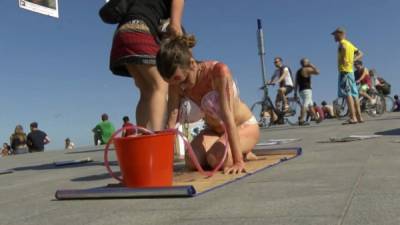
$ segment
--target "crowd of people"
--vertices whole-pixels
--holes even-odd
[[[14,131],[10,137],[10,141],[3,143],[3,146],[1,150],[0,156],[16,155],[21,154],[39,152],[43,152],[46,144],[50,143],[50,139],[48,135],[43,131],[38,128],[38,123],[33,121],[30,125],[30,132],[27,134],[25,133],[22,125],[17,125]],[[105,113],[100,116],[102,121],[95,126],[92,130],[94,137],[94,145],[103,145],[107,143],[115,131],[115,127],[108,119],[108,115]],[[133,134],[134,130],[128,116],[123,116],[123,122],[122,127],[126,127],[122,133],[122,136],[126,137]],[[76,148],[75,143],[71,141],[71,140],[68,136],[64,141],[64,149],[68,150],[72,150]]]
[[[376,92],[385,96],[390,94],[391,85],[382,76],[378,76],[375,69],[369,69],[364,66],[362,61],[363,53],[350,42],[346,38],[346,31],[342,28],[337,28],[332,34],[336,42],[338,42],[338,69],[339,73],[338,80],[338,97],[342,97],[346,99],[349,110],[349,119],[343,124],[350,124],[363,123],[364,119],[362,117],[359,98],[363,97],[367,99],[370,105],[375,105],[377,101],[376,98]],[[320,107],[313,100],[312,83],[311,85],[312,76],[321,74],[319,69],[306,58],[300,59],[300,67],[293,78],[293,74],[289,66],[283,64],[283,59],[280,57],[274,57],[274,64],[276,69],[270,81],[268,81],[267,85],[279,84],[274,107],[264,107],[261,113],[260,126],[263,126],[263,121],[270,120],[272,124],[280,124],[284,122],[278,118],[276,111],[282,111],[284,114],[291,111],[288,101],[288,94],[294,92],[295,99],[300,99],[301,107],[298,123],[300,126],[309,125],[308,120],[310,119],[319,123],[327,118],[336,118],[334,107],[323,100]],[[395,99],[395,111],[399,110],[398,103],[398,97],[396,94]]]
[[[39,152],[43,152],[46,144],[50,143],[50,139],[46,133],[38,128],[38,123],[33,121],[30,125],[30,132],[27,134],[25,133],[22,125],[16,125],[14,132],[10,137],[10,143],[3,143],[3,148],[0,155],[4,156],[16,154],[21,154]]]
[[[92,130],[92,131],[94,135],[94,145],[102,145],[107,144],[116,130],[114,125],[109,119],[109,118],[108,114],[104,113],[101,116],[101,122],[98,123]],[[135,130],[128,116],[124,116],[122,119],[122,124],[121,128],[122,130],[121,135],[122,137],[126,137],[135,133]]]

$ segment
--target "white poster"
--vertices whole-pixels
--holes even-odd
[[[59,17],[58,8],[58,0],[19,0],[19,6],[24,9],[28,10],[42,14],[47,15],[58,18]]]

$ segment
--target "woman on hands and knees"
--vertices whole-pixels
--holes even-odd
[[[220,62],[214,61],[208,61],[198,62],[193,57],[191,49],[195,44],[195,38],[192,36],[183,36],[164,40],[157,55],[157,67],[164,80],[169,84],[168,117],[167,126],[174,129],[178,118],[179,105],[181,97],[187,97],[200,106],[205,113],[205,117],[206,129],[201,132],[191,143],[197,157],[202,167],[210,167],[214,168],[222,159],[224,155],[225,145],[224,134],[226,129],[228,140],[228,154],[222,167],[225,173],[237,173],[246,172],[245,167],[245,159],[254,159],[255,155],[250,152],[259,140],[259,127],[257,121],[247,106],[240,100],[238,91],[228,66]],[[194,165],[190,159],[186,156],[186,164],[188,168],[194,169]]]

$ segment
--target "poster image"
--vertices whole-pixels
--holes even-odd
[[[46,15],[51,16],[57,18],[59,17],[58,6],[58,0],[19,0],[19,7],[20,7],[27,10]]]

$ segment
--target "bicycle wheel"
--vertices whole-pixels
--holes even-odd
[[[385,102],[384,100],[385,108],[385,112],[393,112],[395,107],[394,100],[391,96],[387,95],[384,98]]]
[[[289,106],[289,110],[284,116],[286,121],[291,125],[298,125],[298,119],[300,115],[301,109],[301,105],[299,101],[297,99],[293,98],[289,98],[288,101]]]
[[[376,100],[377,98],[375,109],[376,107],[376,115],[379,116],[383,115],[386,111],[386,103],[385,96],[381,95],[377,95],[377,96]]]
[[[369,116],[374,117],[378,117],[382,115],[385,111],[385,102],[384,104],[385,99],[384,96],[381,95],[371,96],[376,98],[376,102],[373,106],[368,100],[365,102],[365,111]]]
[[[271,125],[270,121],[270,117],[268,117],[264,115],[262,115],[263,111],[263,106],[264,102],[262,101],[258,101],[251,106],[251,110],[253,114],[256,118],[260,127],[263,128],[267,128]],[[265,106],[264,107],[265,109]]]
[[[336,115],[339,119],[348,115],[349,111],[346,99],[342,97],[340,97],[333,101],[333,105],[334,109]]]

